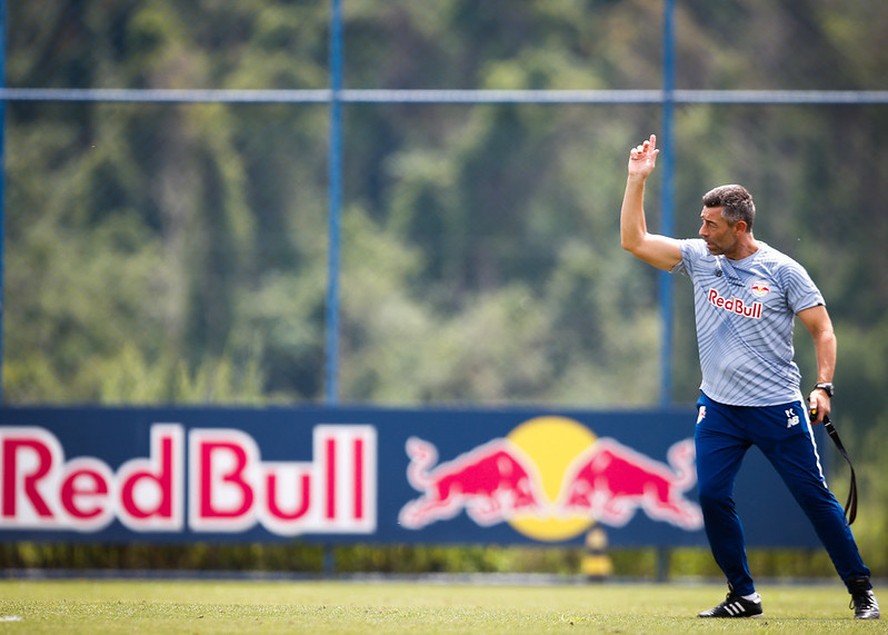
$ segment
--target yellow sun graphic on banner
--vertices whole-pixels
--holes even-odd
[[[573,419],[557,416],[541,416],[522,423],[507,435],[507,439],[520,449],[536,466],[540,474],[542,488],[546,498],[545,505],[550,510],[530,517],[514,518],[508,522],[516,531],[535,540],[556,542],[570,539],[586,531],[594,522],[594,518],[574,517],[560,517],[555,513],[556,503],[568,468],[580,455],[596,442],[597,438],[588,428]]]

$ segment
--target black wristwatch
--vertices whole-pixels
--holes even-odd
[[[832,382],[823,382],[817,383],[814,387],[814,389],[820,389],[824,391],[831,399],[834,395],[834,386]]]

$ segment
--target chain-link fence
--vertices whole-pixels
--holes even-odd
[[[616,225],[628,148],[651,132],[667,132],[669,159],[648,193],[650,221],[660,227],[673,208],[676,235],[694,235],[700,194],[717,182],[742,181],[754,192],[761,211],[758,236],[804,261],[829,299],[845,352],[866,358],[881,328],[888,291],[879,275],[888,231],[877,194],[888,173],[885,53],[878,44],[888,13],[880,2],[673,2],[593,0],[555,3],[358,1],[143,2],[121,1],[6,4],[4,387],[9,403],[303,402],[444,403],[546,403],[597,407],[646,406],[661,397],[684,404],[693,400],[698,378],[686,286],[675,284],[675,308],[657,287],[657,277],[621,252]],[[870,394],[879,372],[845,365],[843,381],[862,421],[878,410]]]

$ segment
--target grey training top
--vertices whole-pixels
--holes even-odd
[[[672,271],[685,273],[693,281],[697,338],[702,374],[701,390],[714,401],[730,405],[751,406],[776,405],[801,400],[799,367],[794,363],[793,332],[795,314],[805,309],[825,304],[821,294],[804,268],[791,258],[760,241],[758,251],[743,260],[733,261],[722,255],[711,256],[703,239],[680,240],[682,260]]]

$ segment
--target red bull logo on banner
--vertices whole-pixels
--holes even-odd
[[[256,440],[244,431],[219,428],[194,428],[186,432],[181,424],[153,424],[151,428],[149,457],[133,457],[115,469],[96,455],[67,459],[62,444],[52,432],[37,426],[0,427],[0,526],[4,529],[99,531],[116,520],[135,532],[180,532],[187,526],[193,532],[239,533],[259,525],[272,534],[287,536],[316,533],[373,533],[377,523],[376,428],[364,425],[315,425],[312,437],[313,461],[263,461]]]
[[[104,543],[275,542],[297,538],[306,543],[443,544],[581,544],[592,530],[608,529],[608,544],[624,546],[706,546],[696,494],[696,459],[691,434],[693,407],[671,409],[545,413],[527,409],[316,407],[282,408],[0,407],[0,540]],[[819,546],[816,534],[761,453],[752,452],[736,483],[737,503],[749,509],[743,529],[751,546]]]
[[[399,516],[400,525],[409,529],[420,529],[432,523],[451,519],[463,512],[478,525],[485,526],[505,522],[532,539],[544,541],[566,540],[583,533],[596,522],[615,527],[627,525],[639,511],[651,519],[691,531],[702,529],[702,515],[698,505],[684,496],[696,483],[693,439],[682,440],[668,449],[667,465],[609,438],[598,438],[582,424],[566,417],[539,417],[522,423],[503,438],[494,439],[440,464],[435,446],[417,437],[408,438],[405,448],[410,461],[407,471],[408,482],[422,495],[403,506]]]

